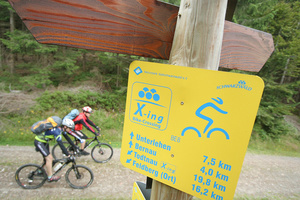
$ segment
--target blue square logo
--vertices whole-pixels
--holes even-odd
[[[136,74],[137,75],[141,74],[143,72],[140,67],[136,67],[138,68],[134,69],[134,71]]]

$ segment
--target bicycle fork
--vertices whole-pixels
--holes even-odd
[[[72,166],[72,170],[73,169],[77,179],[81,179],[81,176],[80,171],[79,173],[77,166],[76,168],[74,163]]]

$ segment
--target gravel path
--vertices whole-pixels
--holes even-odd
[[[41,188],[34,190],[25,190],[19,187],[14,179],[14,174],[17,168],[24,164],[31,163],[41,163],[41,157],[39,153],[35,152],[33,147],[17,146],[0,146],[0,199],[89,199],[131,199],[133,183],[137,181],[145,182],[146,178],[145,176],[123,167],[119,160],[120,154],[120,149],[114,149],[114,156],[110,162],[103,164],[98,164],[93,161],[90,156],[82,157],[78,158],[78,163],[85,165],[92,169],[95,179],[93,183],[89,188],[82,190],[77,190],[70,188],[63,177],[58,183],[47,183]],[[271,199],[300,199],[300,158],[277,156],[259,155],[247,153],[242,170],[236,191],[235,199],[254,199],[258,198]]]

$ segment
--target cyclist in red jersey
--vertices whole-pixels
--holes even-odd
[[[81,131],[83,127],[83,126],[93,133],[93,134],[98,135],[100,131],[99,127],[94,124],[89,118],[92,112],[92,110],[89,106],[85,106],[82,110],[82,113],[81,113],[75,118],[73,120],[75,124],[75,130],[73,133],[69,133],[79,140],[81,144],[80,149],[80,153],[83,155],[89,155],[89,153],[85,151],[84,152],[85,143],[86,143],[85,139],[89,138]],[[97,131],[97,132],[92,128],[93,126]]]

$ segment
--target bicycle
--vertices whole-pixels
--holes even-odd
[[[54,171],[53,175],[57,174],[70,163],[73,165],[66,171],[65,176],[66,181],[72,188],[77,189],[83,189],[89,187],[92,183],[94,179],[93,172],[87,167],[83,165],[76,165],[75,158],[76,157],[66,158],[55,160],[53,162]],[[27,164],[23,165],[19,168],[17,170],[15,174],[15,179],[19,186],[25,189],[36,189],[40,187],[45,183],[48,178],[47,174],[44,168],[46,163],[45,158],[42,165],[32,164]]]
[[[93,147],[91,152],[91,156],[94,161],[98,163],[105,163],[109,161],[112,158],[113,154],[113,149],[109,144],[105,143],[101,143],[98,138],[99,135],[96,135],[96,136],[85,139],[87,140],[92,139],[91,141],[87,141],[85,146],[84,149],[88,148],[90,146],[95,142],[97,142],[97,144]],[[63,156],[63,154],[58,144],[55,144],[52,149],[52,154],[54,158],[55,159],[62,158]],[[70,154],[76,156],[80,156],[80,153],[76,152],[76,150],[74,151],[73,147],[67,142],[63,142],[63,143]],[[76,145],[76,138],[74,142]]]

